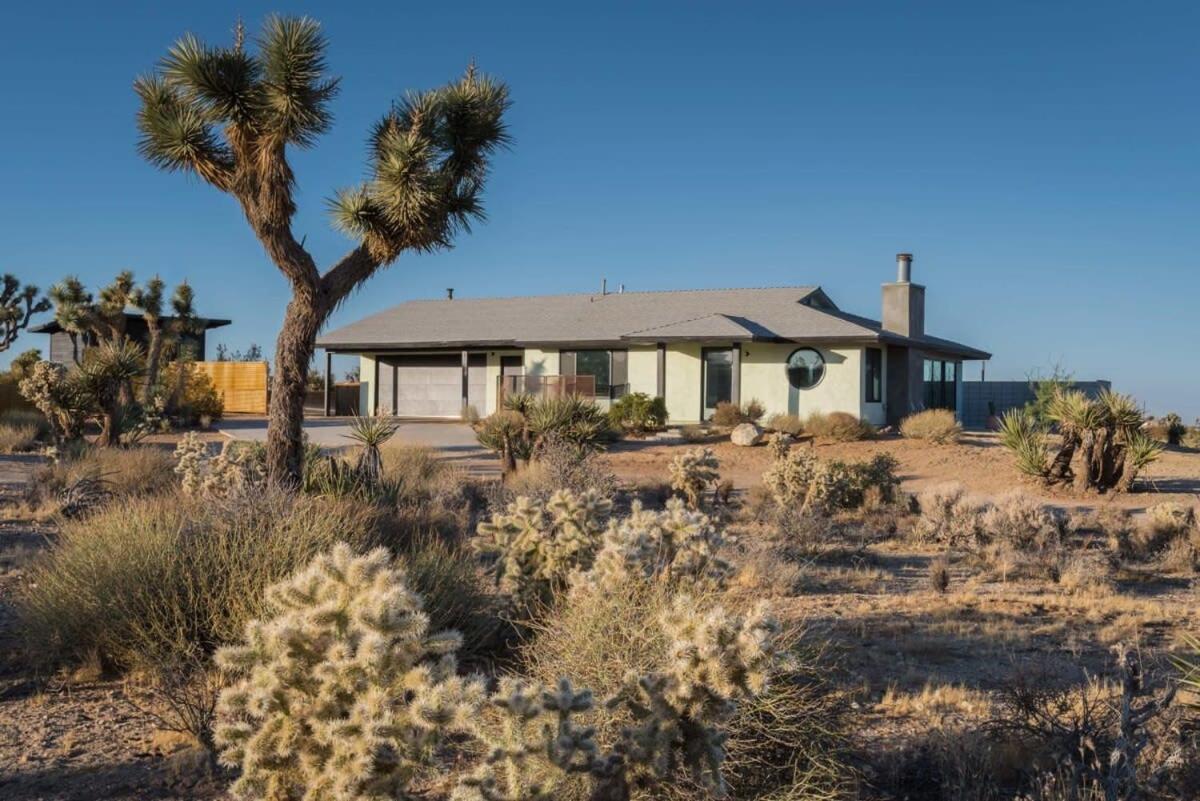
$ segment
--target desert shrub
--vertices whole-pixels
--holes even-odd
[[[505,475],[515,469],[517,460],[538,459],[545,443],[555,439],[569,441],[579,448],[591,450],[602,447],[613,435],[608,416],[592,401],[578,396],[538,397],[526,394],[512,394],[505,397],[503,408],[480,421],[475,427],[476,436],[481,445],[500,454]]]
[[[1188,431],[1187,427],[1177,413],[1170,413],[1161,418],[1153,418],[1147,421],[1143,428],[1146,433],[1155,440],[1174,446],[1180,445]]]
[[[0,422],[0,453],[11,454],[24,452],[32,450],[37,446],[39,438],[39,429],[34,425],[13,424],[6,422]]]
[[[360,446],[355,468],[358,479],[368,490],[377,488],[381,481],[383,470],[381,450],[382,446],[389,442],[399,429],[399,423],[389,418],[379,416],[369,417],[355,416],[350,423],[350,432],[347,436]]]
[[[521,496],[545,501],[558,490],[567,490],[578,495],[591,491],[610,498],[617,492],[617,478],[592,449],[580,447],[574,443],[557,436],[550,436],[542,445],[539,458],[507,476],[504,482],[493,486],[490,506],[494,509],[505,507]]]
[[[1058,582],[1060,588],[1070,594],[1091,597],[1112,595],[1115,589],[1110,562],[1104,554],[1095,552],[1081,551],[1070,555],[1065,559],[1060,571]]]
[[[640,434],[662,428],[666,423],[668,416],[665,400],[661,397],[652,397],[645,393],[638,392],[625,395],[615,401],[609,409],[609,419],[614,427],[633,434]]]
[[[404,569],[409,587],[421,597],[430,628],[437,631],[452,629],[463,635],[459,655],[465,659],[485,653],[493,645],[499,630],[496,600],[488,590],[485,577],[481,573],[474,555],[464,548],[433,535],[418,535],[398,544],[389,537],[382,538],[393,546]]]
[[[1200,558],[1200,531],[1197,527],[1195,512],[1191,507],[1176,503],[1167,502],[1150,506],[1142,520],[1136,526],[1128,524],[1112,542],[1119,555],[1128,560],[1143,561],[1161,560],[1163,567],[1170,569],[1191,570]]]
[[[70,441],[82,436],[84,427],[93,409],[93,402],[82,380],[79,370],[69,371],[63,365],[45,361],[38,361],[18,384],[20,394],[41,413],[51,426],[57,440]]]
[[[763,483],[772,494],[778,506],[782,508],[797,506],[804,512],[826,513],[842,509],[851,509],[861,507],[869,495],[877,499],[877,503],[892,503],[900,482],[895,473],[898,462],[888,454],[877,454],[870,461],[849,463],[838,460],[819,460],[811,448],[784,449],[782,441],[772,442],[773,463],[763,475]]]
[[[346,540],[360,550],[376,545],[380,538],[377,513],[370,507],[347,500],[301,497],[262,492],[228,502],[174,495],[133,499],[63,525],[56,541],[31,567],[31,580],[19,601],[19,614],[33,651],[50,663],[70,662],[95,652],[108,664],[125,668],[141,661],[210,650],[239,638],[246,621],[261,614],[263,591],[339,541]]]
[[[672,489],[684,498],[691,509],[698,509],[703,505],[708,488],[716,483],[719,478],[719,463],[711,448],[696,448],[685,451],[673,458],[668,465]]]
[[[758,399],[752,399],[741,406],[728,402],[719,402],[715,408],[711,420],[713,425],[723,428],[731,428],[743,423],[757,423],[765,413],[765,409]]]
[[[769,430],[793,436],[797,436],[804,432],[803,422],[797,415],[787,414],[774,414],[766,422],[765,427]]]
[[[838,797],[851,773],[841,759],[844,749],[840,735],[844,701],[827,686],[823,664],[815,647],[795,645],[796,635],[782,635],[781,650],[789,653],[760,694],[741,700],[725,724],[724,759],[720,768],[732,798],[806,799]],[[521,650],[530,680],[552,688],[563,675],[601,699],[619,695],[626,686],[627,675],[645,676],[669,669],[679,652],[672,648],[671,637],[658,621],[678,604],[674,591],[658,582],[630,581],[621,593],[591,592],[574,593],[538,627],[538,634]],[[581,715],[581,723],[595,727],[595,744],[606,752],[621,741],[623,729],[638,722],[626,707],[594,708]],[[638,794],[638,798],[697,799],[709,797],[703,786],[681,771],[660,782],[649,794]],[[577,779],[557,786],[553,798],[564,801],[588,799],[588,788]],[[691,597],[691,615],[703,620],[718,602],[714,596],[701,594]]]
[[[1065,535],[1066,521],[1061,514],[1018,492],[1013,492],[992,503],[975,503],[965,497],[965,490],[959,485],[951,484],[932,488],[917,495],[921,515],[914,529],[914,535],[921,540],[943,543],[955,547],[979,547],[997,544],[1020,551],[1027,551],[1058,547]]]
[[[529,613],[553,602],[556,594],[565,589],[573,571],[590,569],[612,506],[610,500],[590,491],[578,496],[566,491],[559,491],[546,502],[520,497],[503,513],[494,513],[490,520],[478,524],[478,535],[472,543],[476,550],[490,560],[490,570],[500,591],[508,597],[519,612]]]
[[[261,491],[266,482],[265,447],[260,443],[225,441],[217,455],[212,455],[208,447],[195,432],[189,432],[182,437],[174,452],[176,460],[174,471],[180,478],[180,485],[184,494],[215,499],[232,499]]]
[[[939,444],[956,442],[962,433],[962,427],[952,411],[944,409],[930,409],[907,416],[900,424],[901,434],[907,438],[924,440]]]
[[[1200,449],[1200,424],[1191,427],[1185,432],[1180,443],[1185,447],[1195,449]]]
[[[939,557],[934,559],[930,562],[927,582],[930,589],[939,594],[944,594],[948,589],[951,579],[948,559],[944,557]]]
[[[41,508],[52,508],[61,501],[61,496],[73,486],[85,482],[102,488],[107,499],[127,499],[161,494],[174,489],[173,459],[169,451],[151,446],[137,446],[126,448],[102,448],[83,446],[78,448],[63,448],[59,459],[36,470],[30,494],[30,501],[33,506]]]
[[[916,496],[921,515],[913,529],[914,536],[921,540],[956,545],[976,541],[981,527],[981,511],[979,506],[965,499],[965,490],[961,485],[951,484],[934,487]]]
[[[458,632],[430,632],[420,597],[409,590],[406,575],[382,548],[358,557],[348,545],[339,544],[294,576],[267,589],[264,614],[247,624],[244,644],[225,647],[217,653],[217,662],[236,679],[220,696],[215,737],[224,764],[242,769],[231,793],[240,798],[324,797],[361,800],[407,796],[410,785],[430,762],[435,745],[448,736],[470,730],[483,693],[481,685],[457,677],[455,654],[461,641]]]
[[[858,441],[871,438],[875,432],[870,423],[846,412],[834,412],[826,413],[816,412],[809,415],[804,422],[803,430],[815,436],[840,442]]]
[[[607,592],[621,592],[630,581],[652,579],[667,583],[694,587],[698,584],[714,587],[721,586],[733,568],[719,555],[725,541],[723,533],[708,515],[685,508],[682,499],[672,498],[662,512],[646,510],[636,501],[629,515],[613,521],[604,532],[601,546],[590,569],[574,576],[576,586],[585,585],[598,587]]]

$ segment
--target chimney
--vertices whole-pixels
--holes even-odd
[[[454,292],[454,288],[446,288],[446,300],[453,300]]]
[[[921,337],[924,333],[925,287],[911,282],[912,253],[899,253],[896,258],[897,274],[895,283],[884,283],[882,289],[882,326],[885,331],[909,337]]]

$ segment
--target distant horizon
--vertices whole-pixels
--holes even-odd
[[[1200,416],[1195,309],[1200,293],[1200,157],[1195,144],[1200,58],[1192,41],[1200,8],[1181,2],[1134,10],[1117,3],[977,7],[945,2],[911,7],[879,2],[848,6],[766,3],[746,9],[706,1],[592,7],[533,2],[509,9],[476,2],[444,7],[312,8],[329,39],[329,69],[343,80],[332,129],[311,150],[291,151],[300,207],[293,226],[323,269],[354,245],[330,226],[325,200],[363,178],[364,142],[371,124],[406,90],[436,86],[458,76],[471,60],[511,87],[513,146],[497,155],[484,197],[489,217],[446,252],[407,256],[370,280],[333,315],[331,329],[411,299],[435,299],[454,286],[456,298],[598,292],[601,278],[630,292],[765,286],[820,286],[848,313],[879,319],[879,285],[894,278],[896,252],[914,252],[913,281],[928,286],[927,331],[992,351],[987,379],[1020,381],[1057,364],[1080,380],[1107,380],[1158,416],[1174,410],[1190,422]],[[54,16],[29,5],[11,10],[0,50],[0,81],[14,122],[0,131],[0,212],[6,222],[0,269],[43,288],[74,273],[94,292],[121,270],[193,284],[199,314],[234,321],[209,335],[209,355],[259,344],[269,360],[290,293],[232,201],[194,179],[160,172],[137,156],[132,85],[188,30],[210,43],[228,43],[239,16],[252,35],[276,4],[217,1],[200,7],[64,4]],[[25,333],[0,359],[0,367],[28,348],[47,349],[48,336]]]

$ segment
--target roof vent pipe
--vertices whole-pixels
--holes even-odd
[[[897,283],[910,283],[911,277],[911,267],[913,256],[909,253],[900,253],[896,255],[897,263]]]
[[[607,292],[607,282],[606,278],[602,278],[601,283],[601,294],[606,296]]]
[[[619,284],[618,290],[618,294],[623,294],[625,290],[623,282],[622,284]]]
[[[452,300],[454,295],[454,288],[446,288],[446,297],[448,300]]]

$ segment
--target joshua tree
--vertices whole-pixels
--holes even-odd
[[[310,148],[333,122],[329,105],[338,90],[338,79],[326,75],[325,40],[316,21],[272,16],[266,22],[253,50],[247,47],[239,24],[231,46],[209,46],[188,34],[171,48],[154,73],[137,79],[134,87],[142,102],[138,118],[140,154],[160,169],[189,171],[237,200],[251,229],[293,289],[277,342],[268,438],[268,469],[273,484],[298,484],[303,450],[301,431],[306,374],[319,329],[350,292],[406,251],[428,252],[450,247],[456,234],[484,215],[480,199],[493,151],[508,141],[503,116],[509,104],[507,87],[469,68],[463,78],[438,89],[407,95],[382,116],[369,135],[366,182],[338,192],[330,203],[335,225],[358,243],[323,273],[292,229],[296,187],[287,147]]]
[[[31,285],[22,285],[16,277],[6,273],[0,279],[0,336],[0,353],[8,350],[21,332],[27,327],[33,315],[48,311],[51,307],[49,300],[41,297],[38,287]]]
[[[75,362],[80,362],[80,338],[84,345],[103,342],[120,345],[124,339],[125,329],[125,308],[130,302],[135,288],[133,274],[127,270],[119,273],[112,283],[101,289],[98,302],[76,276],[69,276],[51,287],[48,294],[53,303],[56,321],[72,339]]]
[[[165,283],[156,275],[142,287],[134,289],[130,296],[130,304],[141,311],[147,325],[149,337],[146,360],[145,384],[143,388],[143,404],[150,404],[157,387],[163,348],[166,343],[177,339],[180,335],[193,329],[196,323],[194,308],[194,292],[186,282],[180,284],[176,289],[171,301],[174,317],[164,321],[162,317]]]

